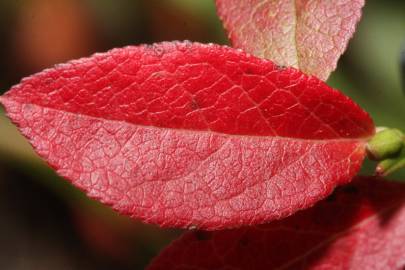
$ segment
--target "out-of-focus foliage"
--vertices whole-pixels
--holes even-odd
[[[142,269],[161,248],[177,236],[177,232],[164,230],[134,222],[113,213],[107,208],[89,200],[81,193],[56,176],[33,152],[29,145],[19,134],[0,109],[0,260],[0,269]],[[58,63],[115,47],[166,40],[189,40],[224,44],[229,43],[216,14],[214,0],[1,0],[0,5],[0,94],[24,77]],[[396,127],[405,131],[405,97],[401,90],[401,80],[399,64],[401,46],[405,39],[405,2],[401,0],[367,0],[362,20],[347,52],[341,60],[328,83],[350,96],[371,114],[378,126]],[[370,174],[375,164],[370,162],[363,169]],[[400,172],[394,177],[405,180],[405,172]]]

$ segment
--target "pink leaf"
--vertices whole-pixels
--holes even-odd
[[[209,232],[194,231],[186,233],[167,248],[156,258],[148,269],[153,270],[163,269],[167,270],[206,269],[231,269],[235,270],[250,269],[346,269],[404,269],[405,265],[405,204],[405,185],[372,178],[359,178],[352,184],[342,188],[326,200],[307,210],[281,221],[277,221],[270,224],[225,231]]]
[[[241,48],[259,57],[270,59],[280,65],[296,67],[305,73],[316,76],[323,80],[327,79],[329,75],[336,67],[339,57],[345,50],[348,42],[355,30],[356,25],[360,19],[364,0],[340,0],[336,1],[324,0],[216,0],[219,15],[222,19],[232,41],[235,47]]]
[[[292,68],[280,69],[271,62],[251,56],[233,48],[185,42],[123,48],[61,65],[25,79],[0,98],[8,114],[42,157],[63,176],[90,196],[110,205],[121,213],[163,226],[192,227],[215,229],[261,223],[290,215],[296,211],[310,206],[330,193],[336,185],[349,182],[361,166],[365,153],[365,141],[374,133],[374,126],[368,115],[348,98],[315,78],[307,76]]]

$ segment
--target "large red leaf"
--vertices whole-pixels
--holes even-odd
[[[339,189],[334,195],[312,208],[280,221],[272,222],[271,224],[225,231],[209,232],[194,231],[185,234],[162,252],[150,266],[148,270],[225,269],[241,270],[246,269],[377,269],[405,269],[405,185],[372,178],[359,179],[352,184]]]
[[[243,49],[257,56],[269,59],[280,65],[293,66],[308,74],[317,76],[321,79],[326,80],[334,69],[340,56],[345,50],[349,40],[355,31],[355,27],[361,16],[361,10],[365,0],[235,0],[216,0],[219,14],[224,23],[225,28],[229,31],[229,35],[235,46]]]
[[[364,157],[366,140],[374,131],[374,126],[368,115],[345,96],[313,77],[308,77],[293,68],[281,69],[271,62],[253,57],[232,48],[186,42],[124,48],[61,65],[25,79],[1,98],[9,116],[31,142],[35,149],[60,174],[88,193],[90,197],[98,199],[124,214],[164,226],[195,227],[213,229],[260,223],[289,215],[300,209],[310,206],[331,192],[336,185],[346,183],[356,174]]]

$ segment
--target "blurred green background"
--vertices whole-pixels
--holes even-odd
[[[162,248],[179,235],[180,231],[164,230],[127,219],[90,200],[63,180],[58,178],[33,152],[26,140],[20,136],[15,127],[4,117],[4,112],[0,108],[0,269],[142,269]],[[4,92],[23,77],[62,62],[112,48],[132,44],[149,43],[167,40],[187,40],[228,44],[226,36],[216,15],[213,0],[0,0],[0,93]],[[337,70],[327,82],[351,97],[370,113],[378,126],[396,127],[405,131],[405,98],[401,90],[401,80],[399,66],[401,44],[405,43],[405,0],[368,0],[358,30],[345,55],[341,59]],[[371,173],[375,164],[368,162],[363,169],[363,173]],[[405,172],[400,172],[392,177],[405,180]]]

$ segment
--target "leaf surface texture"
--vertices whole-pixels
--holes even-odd
[[[309,77],[292,68],[281,69],[270,61],[250,56],[239,50],[221,46],[172,42],[150,46],[126,47],[63,64],[25,79],[0,98],[8,115],[30,141],[36,151],[61,175],[88,194],[122,213],[148,222],[171,227],[203,228],[211,230],[265,222],[290,215],[300,209],[307,208],[330,193],[337,185],[349,182],[361,166],[365,153],[365,142],[374,132],[374,126],[368,115],[351,100],[314,77]]]

